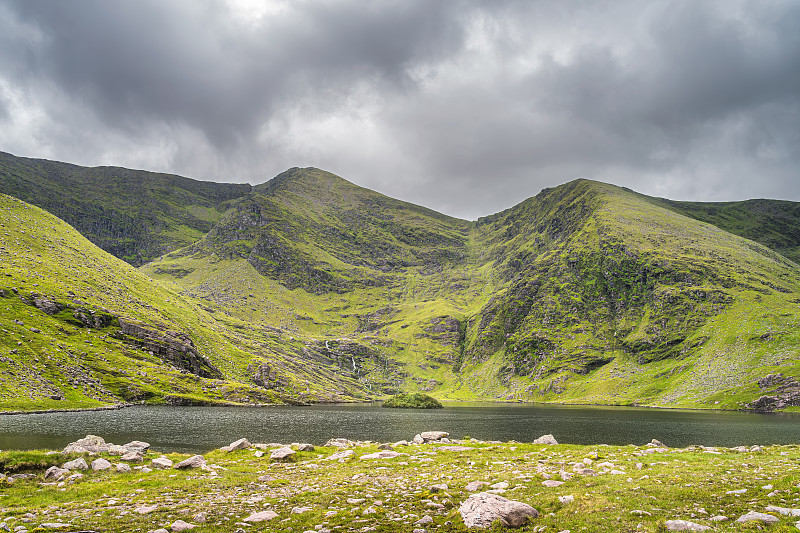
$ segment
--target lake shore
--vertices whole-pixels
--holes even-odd
[[[525,526],[525,531],[632,531],[663,532],[680,520],[722,531],[745,531],[775,521],[772,531],[790,531],[800,515],[800,448],[796,445],[723,448],[698,446],[672,449],[656,441],[643,446],[572,445],[482,441],[423,433],[408,441],[385,443],[331,439],[323,446],[283,443],[252,444],[244,439],[195,456],[148,449],[141,455],[118,455],[123,447],[91,452],[72,446],[71,451],[0,452],[0,469],[13,477],[0,482],[0,523],[11,529],[61,523],[63,531],[176,531],[188,523],[197,532],[272,531],[300,532],[309,531],[467,531],[461,505],[476,493],[488,493],[532,506],[539,514]],[[87,470],[74,465],[69,471],[52,470],[76,459],[85,461]],[[737,523],[741,516],[756,517],[752,523]]]

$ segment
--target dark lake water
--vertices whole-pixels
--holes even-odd
[[[108,441],[121,444],[134,440],[146,440],[157,450],[190,452],[211,450],[244,436],[253,442],[308,442],[320,444],[333,437],[390,442],[411,438],[417,433],[429,430],[447,431],[455,438],[470,436],[478,439],[529,442],[543,434],[552,433],[560,443],[585,444],[645,444],[655,437],[670,446],[681,447],[691,444],[726,446],[761,444],[800,444],[800,414],[758,414],[734,412],[645,409],[638,408],[554,406],[483,403],[450,403],[442,410],[403,410],[382,408],[377,404],[247,408],[229,407],[166,407],[144,406],[112,411],[60,413],[0,416],[0,449],[60,449],[70,442],[89,434],[102,436]]]

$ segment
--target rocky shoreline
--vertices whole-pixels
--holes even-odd
[[[0,474],[0,531],[147,531],[155,533],[178,531],[274,531],[321,533],[337,531],[408,531],[412,533],[522,527],[526,531],[736,531],[767,527],[777,530],[800,528],[800,448],[796,446],[760,446],[671,448],[656,440],[641,446],[579,446],[559,444],[553,435],[545,435],[531,443],[453,439],[445,431],[420,432],[411,439],[388,443],[332,438],[319,447],[309,443],[252,443],[243,437],[219,449],[191,456],[153,451],[148,443],[136,440],[120,446],[91,435],[70,444],[60,451],[0,452],[0,470],[17,469],[15,473]]]

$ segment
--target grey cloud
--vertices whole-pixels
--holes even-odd
[[[600,1],[476,1],[290,2],[285,9],[245,26],[230,16],[224,3],[207,1],[21,0],[0,4],[0,81],[13,89],[16,100],[0,104],[1,110],[25,108],[30,116],[6,118],[16,131],[0,135],[1,150],[25,149],[22,155],[54,157],[82,164],[122,164],[170,171],[205,179],[262,181],[290,166],[316,166],[332,170],[356,183],[457,215],[472,218],[505,208],[542,189],[579,177],[602,179],[647,193],[684,199],[726,200],[767,195],[800,200],[800,33],[800,4],[790,1],[720,0]]]

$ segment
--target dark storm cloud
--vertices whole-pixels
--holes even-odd
[[[287,167],[312,165],[328,169],[360,184],[461,216],[472,217],[503,209],[546,187],[584,176],[625,185],[649,194],[707,200],[767,196],[800,199],[800,3],[785,1],[515,1],[260,2],[28,0],[0,4],[0,120],[7,116],[0,149],[36,157],[49,157],[85,164],[115,164],[170,171],[205,179],[263,181]]]

